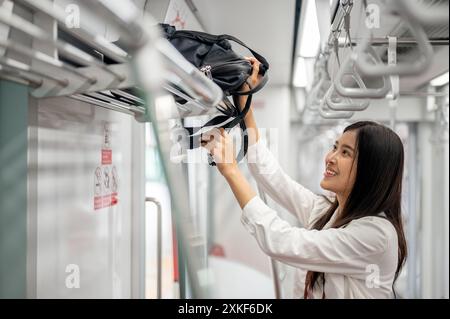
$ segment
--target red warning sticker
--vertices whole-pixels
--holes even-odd
[[[113,206],[117,204],[118,202],[118,198],[117,193],[113,193],[111,194],[100,196],[95,196],[94,199],[94,209],[96,210],[107,207]]]
[[[103,196],[97,196],[95,197],[94,198],[94,209],[97,210],[103,208],[102,197]]]
[[[112,164],[112,150],[104,149],[102,149],[101,156],[101,164],[104,165],[108,165]]]
[[[118,176],[116,167],[112,163],[111,136],[110,123],[105,123],[104,128],[104,136],[101,151],[101,165],[96,168],[94,175],[94,210],[98,210],[106,207],[110,207],[118,204]]]
[[[112,206],[118,204],[118,181],[117,170],[115,166],[110,167],[106,165],[99,167],[95,170],[94,185],[95,185],[94,208],[96,210],[103,208]]]
[[[111,206],[113,205],[116,205],[118,202],[117,193],[112,193],[111,196],[111,202],[110,200]]]

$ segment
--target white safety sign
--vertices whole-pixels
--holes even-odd
[[[113,165],[111,144],[111,127],[110,123],[104,123],[104,130],[101,153],[101,165],[96,168],[94,176],[94,210],[98,210],[106,207],[110,207],[118,203],[118,176],[116,167]]]

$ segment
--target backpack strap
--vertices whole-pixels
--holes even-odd
[[[259,74],[263,75],[263,78],[259,81],[258,85],[248,91],[242,91],[230,92],[234,95],[248,95],[256,93],[264,87],[268,81],[268,76],[267,71],[269,68],[269,64],[265,58],[245,44],[245,43],[233,36],[225,34],[216,37],[220,40],[228,40],[233,41],[246,48],[250,51],[257,60],[261,63],[259,71]]]
[[[267,71],[270,65],[264,57],[249,47],[243,42],[235,37],[226,34],[220,35],[214,35],[203,32],[196,31],[176,30],[173,26],[166,24],[160,24],[163,30],[165,37],[170,40],[179,37],[202,38],[202,40],[214,43],[224,40],[229,40],[235,42],[248,49],[259,62],[261,62],[259,73],[264,76],[255,87],[247,91],[239,91],[229,92],[234,96],[247,95],[248,97],[244,108],[241,112],[239,107],[233,106],[225,96],[223,101],[229,108],[229,110],[218,107],[218,110],[224,114],[215,117],[210,120],[201,127],[184,127],[188,130],[190,138],[190,150],[199,146],[194,142],[194,136],[199,134],[202,129],[210,126],[223,128],[227,130],[232,128],[239,124],[243,132],[242,141],[242,146],[237,157],[237,163],[244,158],[248,149],[248,135],[244,119],[251,106],[252,95],[258,91],[267,83],[268,79]],[[210,165],[216,165],[214,161],[210,160]],[[239,102],[235,100],[236,106]]]
[[[255,93],[262,89],[266,84],[268,81],[268,73],[266,72],[263,77],[255,87],[247,91],[237,91],[231,92],[233,96],[234,95],[250,95]]]
[[[219,40],[223,40],[224,39],[233,41],[248,49],[254,56],[258,61],[262,63],[262,65],[260,68],[260,73],[263,74],[269,69],[269,64],[265,58],[261,55],[246,45],[245,43],[233,36],[225,34],[217,36]]]
[[[244,158],[247,153],[248,149],[248,135],[247,130],[244,119],[250,108],[251,103],[252,99],[252,95],[249,95],[243,110],[241,112],[237,107],[237,115],[230,121],[222,125],[220,125],[230,118],[229,115],[220,115],[213,118],[206,123],[200,127],[184,127],[189,132],[190,138],[190,149],[198,147],[198,143],[194,143],[193,137],[197,135],[202,135],[197,133],[203,128],[208,127],[218,127],[223,128],[227,131],[239,124],[241,128],[243,133],[242,137],[241,148],[236,158],[236,161],[239,162]],[[216,164],[211,158],[208,163],[212,166],[215,166]],[[225,98],[228,103],[226,104],[232,104]]]

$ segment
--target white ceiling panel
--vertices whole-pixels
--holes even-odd
[[[270,65],[269,82],[270,86],[289,85],[290,81],[291,67],[291,59],[293,47],[293,39],[295,12],[295,0],[267,0],[263,1],[257,0],[192,0],[198,11],[197,13],[207,32],[214,34],[229,34],[238,38],[267,59]],[[243,53],[249,51],[239,51]]]

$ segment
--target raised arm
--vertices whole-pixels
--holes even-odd
[[[271,257],[295,267],[319,272],[344,274],[361,279],[367,278],[367,270],[370,266],[383,264],[384,274],[391,280],[397,266],[397,249],[391,249],[397,246],[397,237],[395,228],[387,219],[373,216],[361,218],[353,221],[344,228],[331,228],[323,230],[310,230],[302,228],[293,227],[277,216],[276,212],[263,203],[259,198],[255,197],[244,206],[241,221],[250,233],[254,236],[262,250]],[[380,257],[388,250],[393,255],[386,259]]]
[[[249,146],[247,158],[248,166],[250,172],[264,192],[298,218],[301,223],[306,227],[310,218],[310,214],[317,202],[323,202],[325,199],[313,193],[292,179],[283,171],[275,157],[263,144],[260,140],[259,132],[253,112],[252,106],[245,117],[245,122],[249,138]],[[252,64],[253,67],[252,76],[248,79],[249,85],[245,84],[241,91],[249,90],[249,86],[253,87],[258,83],[259,63],[255,58],[247,58]],[[239,103],[241,110],[247,100],[247,96],[239,96]]]

